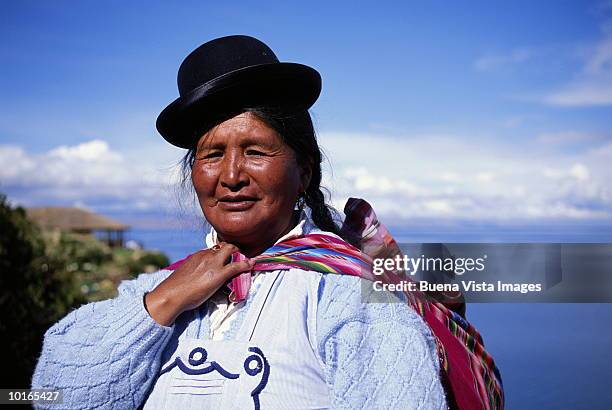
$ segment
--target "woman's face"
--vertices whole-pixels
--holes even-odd
[[[218,233],[223,240],[238,245],[243,252],[251,250],[261,251],[271,245],[282,235],[292,228],[293,209],[299,193],[305,191],[310,175],[298,166],[293,150],[285,144],[276,132],[253,114],[243,113],[218,125],[201,137],[198,143],[195,161],[192,168],[192,181],[205,217]]]

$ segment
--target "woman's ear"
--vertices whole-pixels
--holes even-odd
[[[309,186],[312,176],[312,167],[308,164],[302,167],[301,168],[301,172],[300,176],[301,182],[300,192],[306,192]]]

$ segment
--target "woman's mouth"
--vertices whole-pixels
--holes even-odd
[[[241,195],[232,195],[234,196],[226,195],[228,196],[221,197],[218,201],[218,205],[221,209],[229,211],[242,211],[246,210],[250,208],[254,205],[257,200],[257,198]]]

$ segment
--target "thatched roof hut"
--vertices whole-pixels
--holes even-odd
[[[83,234],[91,234],[94,232],[106,232],[106,242],[111,246],[123,246],[123,231],[129,229],[128,225],[119,222],[112,219],[80,208],[64,207],[39,207],[26,209],[28,217],[44,229],[58,229]]]

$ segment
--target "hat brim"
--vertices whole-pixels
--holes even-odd
[[[250,107],[275,107],[289,111],[309,109],[317,99],[321,90],[321,78],[318,72],[310,67],[295,63],[271,63],[246,67],[227,73],[208,82],[175,100],[163,110],[157,118],[156,127],[163,138],[173,145],[183,148],[193,148],[200,136],[196,134],[207,126],[211,126],[232,114]]]

